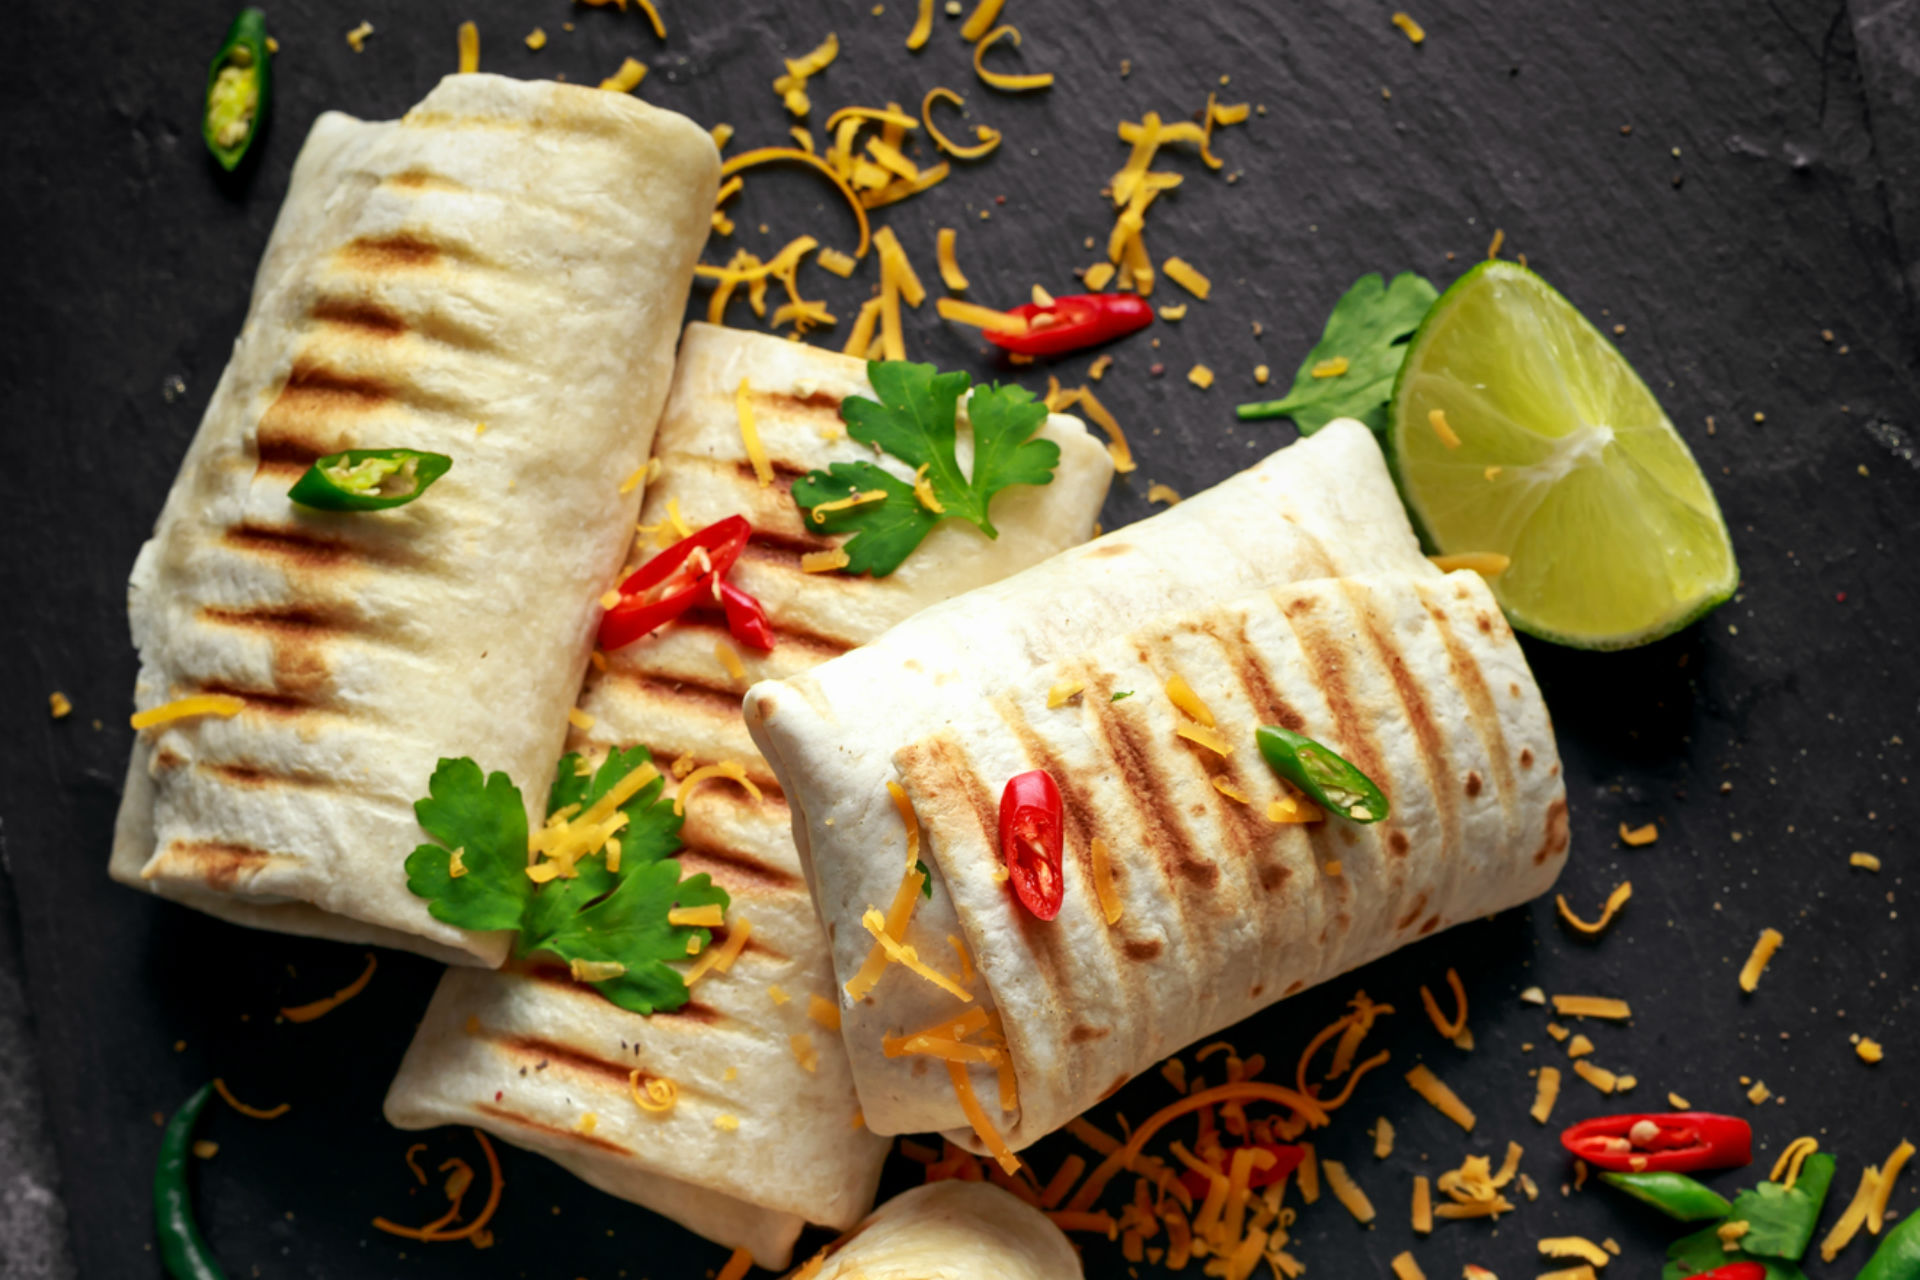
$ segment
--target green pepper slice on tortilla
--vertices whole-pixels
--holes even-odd
[[[210,153],[225,171],[234,171],[249,151],[271,99],[270,54],[264,13],[258,8],[247,8],[235,19],[209,68],[202,134]]]
[[[453,460],[445,455],[400,448],[393,449],[351,450],[318,458],[290,489],[288,497],[294,503],[314,509],[329,511],[368,511],[395,508],[413,501],[450,469]]]
[[[1265,760],[1278,773],[1328,811],[1360,823],[1378,822],[1389,815],[1389,803],[1376,784],[1356,767],[1320,743],[1283,727],[1263,726],[1257,730],[1256,741]]]

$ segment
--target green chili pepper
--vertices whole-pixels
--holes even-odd
[[[1389,816],[1389,802],[1374,782],[1353,765],[1318,742],[1278,726],[1262,726],[1255,735],[1260,750],[1269,765],[1285,779],[1301,789],[1322,807],[1358,823],[1373,823]]]
[[[1683,1222],[1715,1220],[1726,1216],[1732,1207],[1728,1200],[1699,1181],[1678,1172],[1602,1172],[1600,1176],[1602,1180],[1675,1219]]]
[[[406,449],[380,449],[376,450],[351,450],[319,458],[294,484],[287,495],[292,502],[315,509],[330,511],[370,511],[399,507],[414,500],[450,469],[453,460],[449,456]]]
[[[1910,1212],[1882,1241],[1865,1266],[1857,1275],[1856,1280],[1920,1280],[1920,1212]]]
[[[269,104],[271,87],[270,58],[264,13],[256,8],[247,8],[235,19],[209,68],[202,134],[210,153],[225,170],[233,172],[248,152]]]
[[[202,1086],[183,1104],[168,1123],[163,1133],[153,1186],[155,1222],[161,1260],[168,1275],[177,1280],[226,1280],[226,1275],[213,1256],[195,1221],[186,1181],[195,1123],[213,1091],[211,1084]]]

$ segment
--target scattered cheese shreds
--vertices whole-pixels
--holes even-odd
[[[1410,1251],[1402,1251],[1391,1259],[1390,1266],[1398,1280],[1426,1280],[1424,1273],[1418,1265]]]
[[[364,52],[366,38],[374,33],[375,27],[368,21],[363,20],[360,24],[346,33],[345,40],[356,54]]]
[[[744,681],[747,677],[745,666],[735,649],[725,640],[717,640],[714,647],[716,657],[731,679],[735,681]]]
[[[1560,1091],[1561,1073],[1557,1067],[1545,1066],[1540,1069],[1536,1085],[1536,1097],[1529,1114],[1537,1123],[1546,1124],[1552,1112]]]
[[[972,1002],[973,996],[950,978],[920,960],[915,949],[899,942],[890,935],[885,917],[877,910],[870,909],[862,916],[862,924],[875,939],[888,959],[903,966],[935,986],[964,1001]]]
[[[1875,1192],[1867,1207],[1867,1224],[1870,1234],[1879,1235],[1884,1224],[1887,1203],[1896,1183],[1905,1166],[1915,1153],[1915,1147],[1911,1142],[1903,1140],[1882,1167]]]
[[[980,142],[964,146],[954,141],[933,123],[931,107],[936,100],[949,102],[956,107],[964,109],[964,100],[956,92],[942,86],[936,86],[928,92],[922,103],[922,121],[937,147],[958,159],[969,160],[982,158],[989,154],[1000,144],[1002,137],[1000,132],[986,125],[975,125],[975,132]]]
[[[1411,1210],[1411,1225],[1416,1234],[1425,1235],[1430,1234],[1433,1228],[1433,1220],[1430,1180],[1425,1176],[1415,1176]]]
[[[1642,847],[1654,843],[1658,837],[1658,828],[1654,823],[1648,823],[1636,828],[1630,828],[1623,821],[1619,827],[1619,839],[1630,847]]]
[[[745,1247],[735,1249],[720,1271],[715,1275],[714,1280],[743,1280],[753,1265],[752,1253]]]
[[[1181,495],[1170,486],[1160,483],[1150,485],[1146,496],[1149,502],[1165,502],[1169,507],[1178,505],[1181,500]]]
[[[677,1101],[678,1093],[677,1087],[672,1080],[664,1077],[655,1077],[647,1079],[643,1091],[640,1083],[641,1071],[636,1068],[629,1073],[629,1091],[637,1107],[646,1112],[660,1114],[672,1110]]]
[[[645,64],[632,57],[626,57],[616,72],[599,83],[599,89],[617,92],[630,92],[638,86],[647,74],[648,68]]]
[[[1884,1059],[1884,1050],[1878,1042],[1869,1037],[1863,1037],[1855,1045],[1856,1055],[1863,1061],[1870,1064],[1876,1064]]]
[[[1191,384],[1203,390],[1211,387],[1216,379],[1212,370],[1204,364],[1196,364],[1189,370],[1188,379]]]
[[[820,573],[833,571],[846,567],[850,562],[850,557],[844,549],[837,547],[831,550],[805,553],[801,559],[801,569],[807,573]]]
[[[717,928],[724,924],[723,909],[717,902],[690,908],[684,907],[671,907],[667,917],[669,926]]]
[[[1364,1224],[1371,1223],[1376,1215],[1370,1200],[1353,1180],[1342,1163],[1331,1160],[1321,1160],[1320,1167],[1325,1176],[1328,1187],[1356,1221]]]
[[[1084,681],[1069,680],[1057,683],[1049,688],[1046,703],[1048,710],[1057,710],[1085,690]]]
[[[994,310],[958,299],[944,297],[937,300],[936,307],[939,314],[947,320],[976,327],[986,331],[1018,335],[1028,332],[1029,324],[1025,317]]]
[[[1170,701],[1190,718],[1210,728],[1217,727],[1217,722],[1211,710],[1182,676],[1176,673],[1164,681],[1164,688]]]
[[[756,802],[763,800],[763,794],[755,783],[750,779],[742,765],[736,761],[728,760],[698,768],[681,780],[675,794],[674,809],[676,815],[684,815],[686,802],[700,784],[710,779],[723,778],[736,782],[749,793]]]
[[[1404,33],[1412,44],[1419,45],[1425,40],[1425,32],[1421,25],[1408,14],[1403,11],[1396,11],[1391,18],[1392,23]]]
[[[1022,44],[1020,32],[1012,25],[1002,25],[985,34],[974,46],[973,65],[979,78],[992,87],[1009,92],[1017,92],[1049,88],[1054,82],[1053,73],[1027,74],[1012,74],[992,72],[985,68],[984,59],[988,49],[1004,37],[1010,37],[1016,49]]]
[[[1106,922],[1110,927],[1122,918],[1123,906],[1113,882],[1111,862],[1108,848],[1104,839],[1095,836],[1090,843],[1090,858],[1092,863],[1095,892]]]
[[[1764,928],[1759,936],[1739,975],[1739,985],[1743,991],[1750,993],[1756,990],[1761,976],[1769,962],[1784,940],[1784,935],[1772,928]]]
[[[132,729],[141,730],[181,719],[205,716],[228,718],[239,714],[245,707],[245,702],[237,696],[222,694],[203,694],[180,698],[132,715],[130,722]]]
[[[1176,725],[1175,731],[1177,735],[1221,756],[1230,755],[1233,749],[1232,744],[1219,732],[1181,717]]]
[[[51,718],[58,720],[64,718],[72,712],[72,704],[70,700],[63,692],[55,691],[50,693],[48,699]]]
[[[1616,1090],[1617,1080],[1615,1074],[1585,1058],[1574,1060],[1572,1068],[1575,1073],[1601,1093],[1610,1094]]]
[[[292,1110],[290,1103],[281,1103],[269,1108],[258,1108],[241,1102],[232,1093],[221,1078],[214,1078],[213,1083],[214,1089],[225,1102],[235,1111],[250,1118],[265,1120],[276,1119]]]
[[[973,12],[962,25],[960,33],[962,40],[971,43],[979,40],[992,28],[1005,4],[1005,0],[979,0]]]
[[[1631,1017],[1630,1007],[1627,1001],[1618,998],[1571,995],[1555,995],[1551,998],[1556,1014],[1569,1017],[1590,1017],[1613,1020],[1625,1020]]]
[[[1430,410],[1428,415],[1429,423],[1434,433],[1447,449],[1459,449],[1462,443],[1460,438],[1449,424],[1444,409],[1435,408]]]
[[[1132,472],[1138,468],[1131,454],[1130,447],[1118,421],[1095,396],[1089,388],[1082,386],[1079,404],[1089,418],[1109,436],[1108,451],[1117,472],[1124,474]]]
[[[479,37],[476,25],[472,21],[461,22],[458,31],[458,69],[461,74],[471,74],[479,71],[480,51]]]
[[[906,40],[906,48],[917,51],[926,44],[930,36],[933,14],[934,0],[919,0],[917,17]]]
[[[1849,857],[1849,866],[1877,872],[1881,869],[1881,861],[1876,855],[1866,852],[1852,852]]]
[[[1430,561],[1443,572],[1449,573],[1462,570],[1474,571],[1487,578],[1497,577],[1511,566],[1511,558],[1501,553],[1479,552],[1438,555],[1429,557]]]
[[[1328,379],[1341,376],[1348,372],[1350,363],[1346,356],[1336,356],[1315,363],[1310,372],[1314,379]]]
[[[842,278],[850,278],[857,265],[857,261],[850,255],[830,247],[819,250],[815,257],[816,264]]]
[[[839,1006],[817,994],[809,994],[808,1013],[809,1018],[826,1029],[837,1031],[841,1028],[841,1012]]]
[[[592,729],[596,722],[595,717],[576,706],[568,711],[568,721],[576,728],[583,732]]]
[[[1598,919],[1590,923],[1576,916],[1563,893],[1556,896],[1557,907],[1561,918],[1570,926],[1579,932],[1588,936],[1597,936],[1606,930],[1618,911],[1630,900],[1632,892],[1631,883],[1623,881],[1609,896]]]
[[[1863,1168],[1859,1183],[1847,1207],[1820,1243],[1819,1250],[1823,1260],[1830,1263],[1849,1245],[1866,1221],[1869,1210],[1879,1189],[1881,1178],[1880,1167],[1869,1165]]]
[[[790,1036],[790,1046],[796,1060],[803,1069],[810,1073],[818,1072],[819,1053],[810,1033],[802,1031]]]
[[[1597,1267],[1605,1267],[1611,1260],[1611,1256],[1600,1246],[1582,1237],[1553,1237],[1540,1239],[1536,1245],[1541,1255],[1554,1258],[1575,1258]]]
[[[959,267],[955,256],[956,232],[954,228],[940,228],[937,234],[936,251],[939,272],[946,287],[953,292],[964,292],[969,286],[969,282]]]
[[[1377,1120],[1374,1132],[1374,1155],[1379,1159],[1384,1159],[1391,1155],[1393,1149],[1395,1132],[1387,1117],[1382,1116]]]
[[[1210,294],[1211,284],[1210,279],[1178,256],[1165,259],[1161,264],[1161,270],[1174,282],[1201,300],[1207,300]]]
[[[1476,1119],[1472,1110],[1424,1064],[1418,1064],[1406,1074],[1407,1083],[1427,1102],[1466,1131],[1472,1132]]]
[[[964,1114],[977,1135],[1004,1171],[1009,1174],[1017,1173],[1021,1166],[1019,1159],[1007,1145],[1003,1137],[988,1118],[972,1087],[967,1067],[958,1062],[948,1061],[946,1066]]]
[[[361,974],[345,987],[328,996],[302,1005],[283,1007],[280,1011],[281,1016],[294,1023],[305,1023],[319,1018],[361,993],[373,977],[377,967],[377,959],[373,952],[367,952],[367,964]]]
[[[634,0],[638,7],[647,18],[657,39],[665,40],[667,34],[663,20],[652,0]]]

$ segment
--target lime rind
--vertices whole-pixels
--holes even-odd
[[[1383,445],[1410,515],[1424,542],[1436,552],[1501,552],[1513,562],[1491,585],[1514,627],[1555,643],[1590,649],[1624,649],[1672,634],[1732,597],[1739,575],[1723,516],[1699,466],[1643,381],[1600,331],[1535,273],[1514,263],[1494,260],[1476,266],[1442,294],[1412,338],[1398,377]],[[1443,409],[1461,444],[1449,449],[1428,421],[1431,409]]]

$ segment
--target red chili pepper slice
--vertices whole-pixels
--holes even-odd
[[[1290,1174],[1304,1162],[1304,1148],[1289,1144],[1254,1142],[1245,1145],[1272,1153],[1275,1157],[1274,1164],[1264,1169],[1255,1168],[1249,1171],[1248,1184],[1250,1189],[1260,1189],[1279,1181]],[[1203,1200],[1210,1189],[1210,1180],[1197,1170],[1189,1169],[1180,1175],[1180,1181],[1196,1201]],[[1229,1165],[1233,1149],[1227,1149]]]
[[[689,610],[704,594],[711,596],[715,584],[729,571],[752,533],[750,522],[737,515],[713,523],[663,550],[622,582],[618,590],[621,600],[604,613],[599,632],[599,646],[608,652],[634,642]]]
[[[744,645],[762,652],[769,652],[776,646],[771,624],[761,603],[757,598],[725,581],[720,584],[721,599],[729,631],[734,638]]]
[[[1154,315],[1150,304],[1134,293],[1072,295],[1055,298],[1049,307],[1030,302],[1009,311],[1028,320],[1028,331],[1018,334],[985,330],[985,337],[995,345],[1012,352],[1035,356],[1056,356],[1100,344],[1140,330],[1150,324]]]
[[[1709,1271],[1695,1274],[1689,1280],[1766,1280],[1767,1272],[1763,1264],[1752,1261],[1743,1261],[1727,1264]]]
[[[1042,921],[1053,921],[1061,909],[1064,891],[1062,860],[1064,834],[1062,801],[1057,785],[1046,770],[1035,770],[1012,777],[1004,789],[999,812],[1000,845],[1016,896],[1029,912]]]
[[[1573,1125],[1560,1137],[1566,1150],[1598,1169],[1616,1172],[1674,1171],[1681,1172],[1741,1166],[1751,1162],[1751,1127],[1744,1119],[1712,1113],[1682,1112],[1655,1114],[1627,1114],[1598,1117]],[[1635,1126],[1653,1125],[1653,1132],[1634,1135]]]

